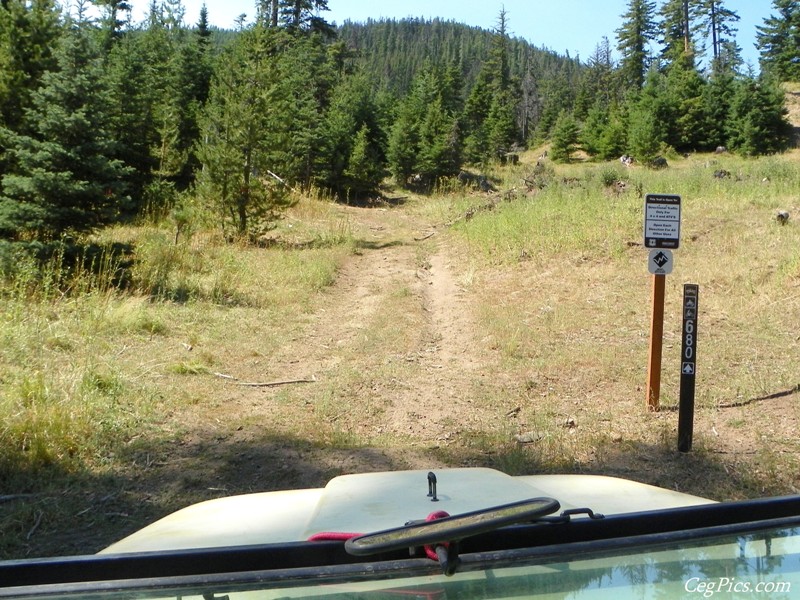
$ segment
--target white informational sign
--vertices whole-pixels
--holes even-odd
[[[681,214],[681,197],[677,195],[661,194],[646,194],[645,201],[644,242],[645,248],[662,248],[677,249],[679,245]]]
[[[656,249],[650,251],[648,261],[648,269],[651,274],[660,275],[666,275],[672,273],[674,264],[672,251],[667,249]]]

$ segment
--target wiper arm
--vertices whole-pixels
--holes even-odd
[[[405,526],[354,537],[345,541],[345,550],[352,555],[361,556],[402,549],[423,546],[432,546],[438,557],[446,575],[452,575],[456,570],[458,562],[456,543],[465,538],[493,531],[508,525],[532,521],[553,513],[560,508],[559,502],[551,498],[537,498],[420,523],[413,523]],[[448,551],[447,543],[451,544]]]

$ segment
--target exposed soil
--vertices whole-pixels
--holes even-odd
[[[432,224],[418,224],[401,208],[341,206],[361,247],[342,267],[334,284],[321,293],[289,343],[267,357],[261,352],[226,350],[214,398],[204,398],[173,418],[181,427],[168,423],[164,429],[181,431],[166,442],[133,444],[123,481],[105,484],[119,489],[85,498],[92,520],[77,519],[77,525],[59,533],[38,532],[31,540],[30,555],[74,554],[94,551],[172,510],[208,498],[273,489],[319,487],[340,473],[442,467],[451,462],[439,451],[464,430],[504,420],[505,409],[472,402],[475,386],[502,384],[502,377],[493,376],[492,357],[479,351],[469,300],[453,269],[454,252]],[[302,433],[305,419],[331,428],[331,443],[307,442]],[[244,385],[277,381],[295,382],[276,386]],[[379,337],[386,326],[385,339],[370,341],[367,337]],[[189,377],[187,394],[197,384]]]
[[[359,250],[344,263],[333,285],[319,294],[289,341],[276,347],[253,337],[247,347],[214,349],[221,373],[182,380],[189,398],[195,385],[197,401],[169,418],[158,441],[137,439],[126,456],[116,457],[126,471],[64,493],[80,495],[84,508],[76,511],[74,523],[39,522],[46,509],[38,508],[30,515],[27,554],[33,556],[92,553],[174,509],[209,498],[258,491],[322,486],[332,477],[343,473],[466,465],[509,466],[498,462],[497,446],[529,448],[538,443],[537,427],[543,423],[555,432],[542,442],[551,461],[543,468],[612,474],[703,495],[706,482],[734,497],[794,491],[794,475],[752,473],[751,459],[762,452],[761,432],[768,429],[776,452],[796,454],[796,389],[778,389],[762,398],[730,399],[715,409],[697,413],[696,438],[709,440],[707,452],[686,456],[667,449],[659,435],[674,436],[675,412],[643,416],[641,390],[620,391],[622,384],[591,389],[591,356],[580,380],[572,373],[521,373],[504,369],[474,310],[495,295],[499,304],[513,301],[513,294],[532,287],[548,302],[558,303],[559,269],[583,268],[573,264],[553,266],[546,274],[532,272],[514,282],[513,293],[504,298],[502,273],[498,273],[497,290],[463,284],[468,276],[455,243],[446,231],[400,207],[339,207],[359,242]],[[641,333],[633,326],[618,343],[642,349]],[[613,302],[600,291],[588,301]],[[776,480],[774,488],[757,487],[767,477]],[[550,402],[548,412],[535,412],[536,404]],[[215,393],[208,395],[208,379],[216,378]],[[762,460],[760,469],[769,469],[777,463]],[[479,432],[494,432],[487,444]],[[542,304],[542,319],[552,308]],[[283,381],[282,385],[248,385]]]
[[[447,441],[457,429],[494,418],[472,402],[469,390],[491,370],[491,357],[481,352],[473,337],[475,330],[468,300],[454,273],[452,251],[433,226],[414,224],[402,209],[340,207],[361,239],[361,249],[342,267],[333,286],[324,292],[294,339],[271,358],[269,369],[277,378],[318,379],[308,386],[325,387],[339,399],[325,406],[318,389],[312,391],[300,384],[289,389],[238,388],[226,386],[225,412],[233,406],[240,420],[251,422],[256,431],[268,420],[275,431],[296,430],[297,402],[303,402],[306,411],[334,411],[326,420],[337,430],[350,431],[356,437],[351,444],[334,443],[324,448],[307,448],[307,460],[315,463],[316,469],[293,468],[288,487],[309,487],[323,485],[328,477],[339,473],[395,468],[429,468],[443,464],[429,452],[440,442]],[[239,365],[236,376],[243,381],[263,381],[263,364]],[[381,438],[406,439],[399,451]],[[352,414],[348,403],[362,404],[365,412]],[[361,447],[363,438],[377,440],[373,447]],[[386,339],[371,342],[370,337],[380,337],[383,326]],[[295,449],[290,449],[289,458],[294,458]],[[238,434],[246,437],[246,426]],[[241,482],[231,487],[242,489]]]

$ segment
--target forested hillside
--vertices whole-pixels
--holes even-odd
[[[469,92],[477,80],[482,66],[492,47],[493,31],[438,19],[426,20],[409,18],[402,20],[369,20],[365,23],[345,22],[338,30],[339,39],[355,52],[359,66],[368,74],[372,81],[391,90],[400,98],[407,93],[415,76],[427,62],[457,65],[463,78],[465,94]],[[553,80],[565,82],[568,89],[576,89],[583,69],[580,62],[534,46],[522,39],[510,37],[507,41],[508,64],[510,75],[521,82],[531,78],[541,89]]]
[[[257,3],[257,19],[230,32],[212,32],[205,9],[197,16],[186,15],[181,0],[153,2],[144,23],[131,23],[126,3],[103,0],[66,10],[52,0],[7,0],[0,4],[0,239],[19,247],[82,234],[140,214],[171,215],[180,228],[213,225],[229,236],[253,236],[266,229],[298,190],[319,189],[343,199],[377,194],[388,177],[397,185],[429,190],[469,166],[502,161],[527,146],[550,140],[554,161],[570,161],[578,149],[600,161],[626,154],[647,165],[659,155],[712,150],[722,145],[746,156],[783,151],[791,142],[780,82],[797,78],[798,3],[774,0],[775,11],[758,31],[763,74],[744,72],[735,39],[736,13],[719,0],[631,0],[616,33],[617,62],[606,36],[585,64],[541,50],[508,35],[507,15],[502,10],[490,31],[436,20],[372,21],[365,24],[345,23],[338,31],[323,19],[328,0],[274,0]]]

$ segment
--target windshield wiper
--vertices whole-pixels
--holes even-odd
[[[557,511],[560,507],[559,501],[551,498],[536,498],[480,510],[455,516],[446,516],[423,522],[413,522],[405,526],[354,537],[345,541],[345,551],[356,556],[363,556],[407,548],[426,547],[435,553],[446,575],[454,574],[459,564],[458,553],[458,542],[465,538],[493,531],[505,526],[538,520]]]

